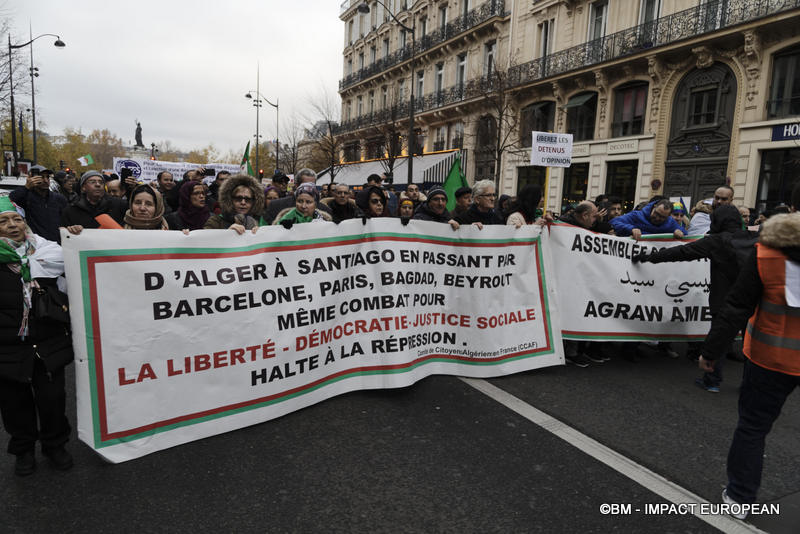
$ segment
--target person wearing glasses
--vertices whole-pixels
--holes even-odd
[[[476,224],[480,229],[485,225],[505,225],[505,218],[494,208],[497,197],[494,181],[490,180],[482,180],[475,183],[472,189],[473,204],[463,213],[454,219],[460,224]]]
[[[258,227],[258,218],[263,211],[264,201],[264,195],[262,187],[253,177],[244,174],[240,174],[228,178],[219,189],[220,214],[211,215],[202,227],[206,229],[234,229],[238,234],[242,234],[247,230],[252,230],[254,234]]]
[[[64,209],[61,214],[61,225],[74,234],[79,234],[83,228],[99,228],[100,224],[95,217],[100,215],[107,214],[121,226],[124,222],[124,216],[128,208],[128,202],[120,198],[112,197],[106,194],[104,175],[97,171],[87,171],[81,176],[80,185],[81,196],[79,200]]]
[[[371,186],[359,194],[356,201],[364,217],[368,218],[383,217],[387,217],[391,216],[388,211],[387,206],[387,197],[383,189],[377,186]]]
[[[327,205],[330,209],[333,222],[338,224],[344,220],[352,219],[360,216],[360,212],[356,204],[355,200],[351,198],[349,187],[345,184],[331,184],[330,189],[334,195],[330,198],[323,198],[319,203]]]
[[[208,189],[206,185],[199,181],[187,181],[181,187],[179,193],[179,205],[178,210],[165,216],[167,222],[170,230],[194,230],[203,229],[206,222],[209,219],[211,211],[207,202],[208,194]]]

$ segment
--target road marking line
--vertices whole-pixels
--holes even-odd
[[[516,397],[482,379],[458,377],[464,382],[482,393],[575,447],[668,501],[676,504],[689,503],[708,504],[708,501],[639,464]],[[727,515],[701,515],[698,510],[695,516],[714,527],[726,533],[761,533],[765,532],[756,527]]]

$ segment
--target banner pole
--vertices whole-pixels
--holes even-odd
[[[550,169],[549,165],[546,169],[545,183],[544,192],[544,202],[543,213],[546,213],[548,209],[549,187]]]

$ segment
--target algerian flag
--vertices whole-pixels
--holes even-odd
[[[78,162],[79,162],[81,166],[85,166],[93,164],[95,162],[93,158],[90,154],[85,155],[85,156],[78,158]]]
[[[455,193],[459,188],[469,186],[464,176],[461,172],[460,165],[460,157],[456,156],[446,179],[443,185],[443,188],[447,194],[448,199],[446,209],[451,212],[456,206],[456,200]]]
[[[248,141],[240,166],[241,166],[241,172],[245,173],[251,176],[254,176],[254,173],[250,163],[250,141]]]

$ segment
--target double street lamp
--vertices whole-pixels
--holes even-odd
[[[11,35],[8,36],[9,79],[10,101],[11,126],[12,142],[12,175],[18,175],[16,129],[14,128],[15,114],[15,109],[13,89],[13,62],[12,51],[30,45],[39,38],[47,36],[56,37],[54,44],[57,48],[62,48],[66,46],[58,35],[46,33],[31,39],[27,42],[15,45],[11,43]],[[33,80],[36,71],[34,70],[32,61],[32,49],[31,52],[31,67],[32,93],[33,91]],[[36,159],[36,142],[34,133],[34,163]],[[35,133],[35,110],[34,112],[34,131]]]
[[[412,26],[410,27],[400,21],[392,11],[380,0],[374,0],[379,4],[389,13],[395,22],[403,29],[411,34],[411,55],[409,64],[411,75],[410,86],[408,139],[407,184],[413,183],[413,159],[415,148],[414,109],[414,66],[416,49],[415,40],[415,20],[412,13]],[[371,9],[365,0],[357,8],[358,13],[369,14]]]
[[[256,140],[255,167],[254,172],[258,173],[259,165],[259,145],[260,141],[259,124],[259,114],[262,101],[265,102],[276,109],[276,160],[275,167],[279,168],[278,160],[280,147],[279,142],[279,103],[277,99],[275,105],[267,99],[259,92],[260,84],[260,75],[257,69],[257,88],[246,93],[245,98],[253,100],[253,106],[256,107]]]

